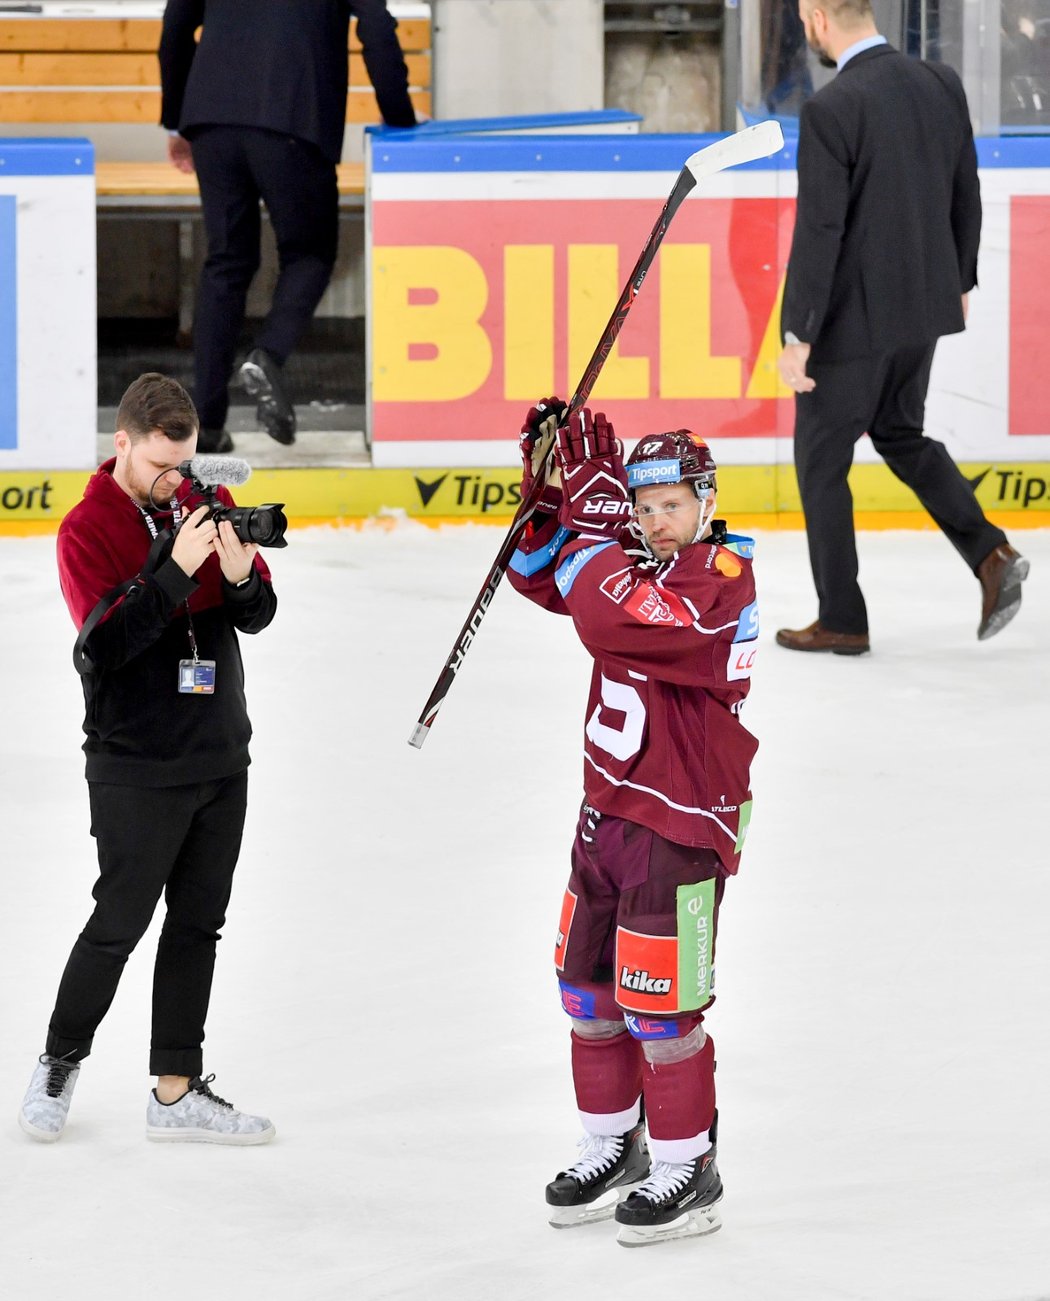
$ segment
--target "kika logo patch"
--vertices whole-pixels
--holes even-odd
[[[669,978],[651,976],[648,970],[632,969],[625,965],[621,969],[619,983],[622,988],[653,995],[667,995],[671,990],[673,981]]]

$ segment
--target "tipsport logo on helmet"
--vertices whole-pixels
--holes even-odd
[[[680,461],[676,460],[669,460],[642,462],[627,467],[628,488],[632,491],[645,486],[663,483],[678,483],[681,479]]]

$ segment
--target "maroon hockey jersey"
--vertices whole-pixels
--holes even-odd
[[[748,692],[758,630],[758,616],[751,562],[752,540],[728,534],[721,545],[706,540],[686,547],[662,565],[637,564],[616,541],[582,541],[551,518],[518,547],[508,571],[513,586],[545,608],[571,616],[584,645],[595,660],[585,721],[584,770],[586,802],[600,811],[645,825],[675,843],[714,848],[728,872],[736,872],[751,810],[749,768],[758,743],[740,722],[739,711]]]

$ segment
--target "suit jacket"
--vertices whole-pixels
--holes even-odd
[[[812,345],[812,360],[846,360],[928,343],[964,328],[960,296],[975,286],[981,221],[981,205],[975,150],[964,89],[951,68],[908,58],[886,44],[859,53],[801,109],[798,151],[798,204],[781,317],[781,329]]]
[[[191,138],[195,128],[216,124],[262,127],[311,142],[335,163],[341,155],[348,83],[347,50],[350,17],[355,15],[366,64],[384,121],[392,126],[413,126],[416,120],[407,88],[407,71],[396,35],[396,21],[387,10],[385,0],[167,0],[159,50],[162,90],[162,124]],[[199,46],[193,37],[197,28],[203,25]]]

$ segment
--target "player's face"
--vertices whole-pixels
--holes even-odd
[[[668,559],[694,540],[700,520],[701,505],[691,484],[687,483],[647,486],[636,490],[634,514],[654,555],[661,560]]]
[[[114,475],[121,487],[141,506],[166,505],[174,496],[183,478],[174,467],[195,454],[197,434],[182,443],[171,440],[160,430],[153,431],[148,437],[133,441],[126,431],[121,430],[114,436],[117,459]]]

